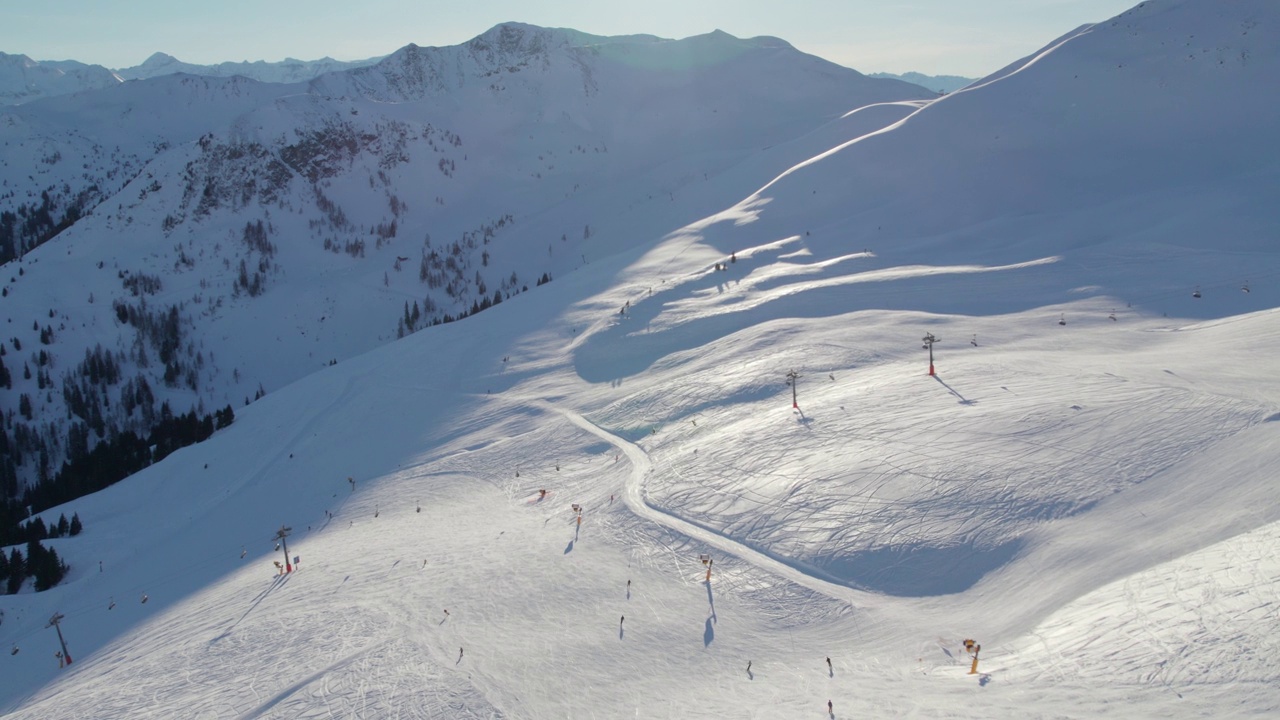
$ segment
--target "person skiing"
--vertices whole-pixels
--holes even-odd
[[[827,707],[829,715],[833,715],[833,707],[832,702],[829,698],[827,705]]]
[[[753,662],[749,660],[747,665],[746,668],[746,672],[750,674],[752,663]]]

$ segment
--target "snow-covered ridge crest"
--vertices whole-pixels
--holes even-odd
[[[375,65],[317,79],[312,90],[337,95],[359,95],[385,102],[402,102],[443,95],[468,88],[485,88],[500,93],[511,84],[528,85],[539,81],[525,79],[529,74],[546,75],[569,70],[575,74],[579,92],[588,97],[597,90],[596,79],[602,66],[630,67],[637,70],[678,72],[705,71],[749,53],[768,54],[786,53],[794,60],[802,57],[822,65],[831,65],[801,53],[784,40],[765,36],[741,40],[720,30],[674,41],[649,35],[598,36],[570,29],[546,28],[511,21],[498,25],[458,47],[423,47],[410,43]],[[853,72],[846,68],[838,68],[843,75]]]
[[[104,88],[119,84],[123,79],[102,66],[86,64],[70,60],[37,62],[25,55],[17,55],[0,52],[0,106],[19,104],[42,98],[92,89]]]
[[[241,76],[264,82],[289,83],[308,81],[322,74],[365,66],[377,62],[380,58],[349,61],[340,61],[327,57],[309,61],[289,58],[276,62],[258,61],[224,62],[213,65],[202,65],[184,62],[173,56],[162,52],[156,52],[140,65],[115,71],[124,80],[143,79],[178,73],[224,77]]]

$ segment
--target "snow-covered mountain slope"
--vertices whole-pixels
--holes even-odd
[[[1269,361],[1280,348],[1275,204],[1263,202],[1277,167],[1260,119],[1209,118],[1202,101],[1273,115],[1277,9],[1267,2],[1156,2],[1079,32],[981,84],[932,104],[865,107],[770,151],[822,148],[725,211],[607,254],[464,322],[436,326],[303,378],[243,410],[234,425],[107,490],[45,513],[78,512],[85,534],[52,542],[73,568],[62,587],[1,598],[0,644],[12,646],[0,694],[13,717],[638,717],[809,716],[1091,717],[1275,716],[1280,704],[1274,616],[1280,591],[1268,550],[1280,528],[1273,469],[1280,456],[1280,386]],[[1215,70],[1146,52],[1191,32],[1259,62]],[[284,522],[300,571],[275,578],[271,537]],[[1170,107],[1145,86],[1161,76],[1194,102]],[[58,670],[52,613],[59,611],[74,665]],[[983,646],[974,676],[961,640]],[[1082,108],[1077,123],[1061,123],[1062,100]],[[936,336],[934,377],[921,336]],[[1118,97],[1130,102],[1131,117],[1106,112]],[[1113,79],[1112,62],[1144,71]],[[838,128],[863,131],[853,143],[836,139]]]
[[[1056,326],[1039,310],[991,318],[884,312],[773,320],[691,351],[670,331],[651,330],[672,344],[663,365],[618,383],[583,382],[594,370],[574,354],[584,343],[606,343],[613,323],[643,326],[588,298],[610,287],[610,278],[584,271],[462,323],[437,327],[307,378],[244,410],[232,428],[72,507],[87,521],[85,535],[56,544],[75,569],[62,588],[4,598],[14,717],[142,716],[295,717],[323,712],[360,717],[713,716],[751,711],[777,717],[817,713],[830,698],[838,714],[919,713],[969,717],[1197,715],[1228,706],[1240,715],[1266,716],[1280,707],[1267,615],[1280,605],[1280,590],[1260,549],[1278,526],[1269,469],[1276,460],[1280,386],[1257,368],[1278,347],[1274,310],[1205,325],[1141,315]],[[909,597],[849,586],[787,554],[812,543],[852,546],[876,538],[879,552],[848,556],[919,593],[956,590],[942,597]],[[680,297],[715,314],[680,254],[671,254],[668,296],[637,300],[634,312]],[[909,340],[924,329],[960,339],[977,327],[984,342],[939,351],[937,380],[924,374],[925,355]],[[1021,527],[1038,514],[1039,521],[971,587],[986,538]],[[1063,472],[1095,457],[1116,470],[1157,468],[1148,479],[1109,483]],[[298,573],[274,579],[270,538],[282,521],[292,528],[287,550],[302,560]],[[708,506],[760,513],[757,525],[718,533],[706,526]],[[75,664],[60,673],[48,618],[57,609]],[[968,636],[983,644],[980,675],[970,678],[958,641]],[[797,414],[780,376],[790,360],[803,368]],[[1102,497],[1069,517],[1049,518],[1063,495]],[[1180,453],[1176,424],[1206,431],[1192,454]],[[850,473],[868,452],[884,455],[877,472]],[[763,549],[760,539],[781,526],[790,543]],[[675,483],[687,488],[677,502],[661,489]],[[921,546],[935,548],[935,562],[920,566]],[[732,285],[747,259],[721,272]],[[770,521],[773,507],[788,509],[785,522]],[[949,527],[959,547],[936,540]],[[699,556],[713,559],[710,586]],[[825,303],[796,282],[793,293]],[[587,508],[578,526],[572,503]]]
[[[122,78],[106,68],[98,65],[90,65],[74,61],[36,61],[24,55],[0,52],[0,106],[19,104],[46,97],[114,86],[121,82]]]
[[[797,236],[817,259],[831,260],[867,247],[887,264],[977,262],[1003,264],[1053,258],[1052,283],[1028,292],[936,297],[906,308],[971,312],[996,304],[1007,310],[1103,292],[1156,312],[1213,317],[1220,309],[1192,298],[1197,285],[1236,295],[1246,280],[1277,272],[1274,255],[1277,215],[1271,191],[1280,172],[1280,147],[1267,140],[1280,119],[1280,103],[1258,90],[1280,72],[1273,5],[1259,1],[1218,5],[1196,2],[1145,3],[1107,22],[1077,30],[1036,55],[921,109],[903,122],[814,158],[805,168],[822,166],[823,171],[787,173],[731,210],[695,228],[697,236],[720,252]],[[892,297],[876,296],[877,308],[894,302]]]
[[[58,234],[10,269],[3,306],[17,327],[35,327],[21,358],[34,368],[36,349],[56,354],[55,368],[68,369],[98,344],[120,361],[124,377],[141,376],[178,410],[201,403],[208,409],[241,401],[430,324],[475,312],[730,204],[802,158],[830,146],[833,132],[848,139],[902,118],[910,106],[888,106],[840,119],[851,110],[876,103],[918,100],[928,93],[908,84],[869,79],[769,39],[739,40],[721,33],[676,42],[649,38],[605,38],[515,24],[499,26],[468,44],[451,48],[405,48],[377,65],[294,86],[174,74],[99,93],[32,103],[0,114],[0,137],[19,150],[5,164],[3,181],[10,249]],[[15,384],[9,408],[29,394],[34,422],[70,427],[63,397],[40,390],[63,387],[59,370]],[[161,312],[179,318],[167,341],[148,330]],[[44,454],[56,468],[60,457],[51,438]],[[82,393],[117,400],[115,387]],[[26,456],[39,462],[41,448],[28,446]],[[36,345],[54,330],[53,347]]]
[[[361,67],[376,63],[382,58],[373,58],[351,61],[340,61],[327,57],[316,60],[301,60],[290,58],[275,62],[259,61],[224,62],[212,65],[202,65],[183,62],[174,56],[157,51],[140,65],[116,70],[116,74],[125,80],[146,79],[172,74],[184,74],[219,77],[239,76],[267,83],[291,83],[307,81],[326,73]]]

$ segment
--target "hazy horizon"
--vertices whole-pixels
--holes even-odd
[[[564,27],[599,35],[649,34],[676,39],[720,30],[742,38],[766,35],[781,37],[803,51],[860,71],[981,77],[1029,53],[1079,25],[1106,20],[1136,4],[1131,0],[987,0],[959,5],[938,0],[923,0],[910,6],[856,1],[808,0],[783,5],[755,0],[732,4],[718,0],[692,5],[664,0],[630,9],[569,2],[545,3],[535,8],[508,0],[488,0],[451,7],[428,7],[399,0],[380,0],[364,5],[355,17],[335,0],[286,0],[266,6],[235,0],[211,6],[191,6],[140,0],[125,14],[88,0],[55,0],[17,12],[0,29],[0,50],[42,61],[73,60],[118,69],[139,65],[157,51],[190,63],[334,59],[348,62],[386,55],[410,43],[426,46],[456,46],[503,22],[516,21],[547,27]]]

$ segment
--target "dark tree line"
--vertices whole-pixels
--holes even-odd
[[[144,438],[131,430],[112,434],[89,450],[67,459],[56,474],[27,488],[23,495],[23,504],[31,507],[32,512],[37,512],[100,490],[163,459],[174,451],[207,439],[216,430],[230,425],[234,420],[234,413],[230,405],[215,413],[198,416],[194,410],[175,416],[164,402],[157,423]]]
[[[57,522],[46,525],[42,518],[38,517],[24,524],[21,522],[25,513],[25,507],[17,506],[12,516],[16,519],[0,528],[0,546],[12,545],[51,538],[72,537],[79,535],[84,529],[78,515],[74,513],[69,521],[63,512]],[[16,502],[6,501],[3,512],[10,510],[10,506],[16,506]]]
[[[98,190],[97,185],[92,185],[66,203],[66,207],[59,214],[58,199],[47,190],[42,192],[40,202],[20,205],[16,212],[6,211],[0,212],[0,264],[6,263],[21,256],[44,243],[80,219]]]
[[[13,548],[7,557],[0,552],[0,582],[4,583],[7,594],[14,594],[19,590],[27,577],[35,577],[34,587],[37,592],[46,590],[58,584],[65,576],[69,568],[52,548],[45,548],[36,538],[27,542],[27,552],[25,558],[18,548]]]

